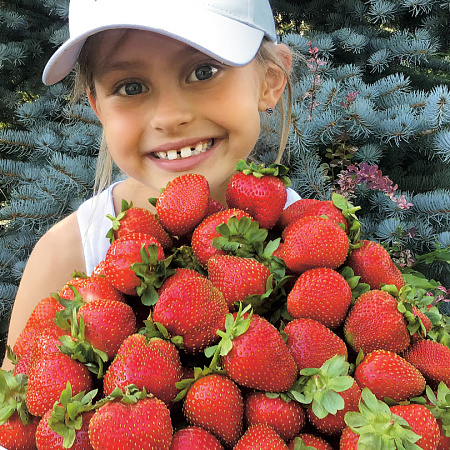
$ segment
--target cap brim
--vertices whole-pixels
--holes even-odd
[[[264,36],[264,31],[209,11],[202,10],[195,12],[195,21],[189,19],[193,13],[191,9],[186,11],[189,15],[184,15],[182,10],[173,16],[167,14],[161,15],[155,12],[150,16],[143,17],[142,23],[138,23],[127,20],[121,10],[121,17],[114,23],[110,16],[107,24],[100,24],[75,37],[68,40],[55,52],[48,62],[44,70],[42,79],[45,84],[50,85],[60,81],[71,72],[75,65],[82,47],[88,37],[104,30],[122,28],[127,28],[151,31],[177,39],[222,62],[234,66],[242,66],[248,64],[254,57],[258,50]]]

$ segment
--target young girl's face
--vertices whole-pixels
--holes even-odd
[[[226,184],[233,173],[237,160],[247,158],[256,143],[260,129],[259,111],[275,105],[266,105],[264,72],[255,61],[243,67],[227,66],[177,40],[150,32],[137,30],[111,30],[99,35],[93,55],[97,67],[94,72],[95,93],[88,93],[91,104],[103,125],[109,151],[116,164],[128,175],[154,190],[156,195],[173,178],[187,172],[205,175],[210,184],[212,197],[224,203]]]

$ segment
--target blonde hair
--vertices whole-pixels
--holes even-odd
[[[258,51],[255,56],[255,60],[262,68],[273,65],[282,70],[287,81],[285,90],[277,105],[279,110],[280,124],[280,139],[277,157],[274,162],[278,164],[281,160],[287,144],[291,119],[292,104],[293,100],[292,95],[292,89],[291,68],[286,68],[285,64],[276,48],[276,44],[267,38],[264,38]],[[110,55],[104,55],[103,58],[94,65],[90,56],[93,48],[96,35],[87,39],[80,53],[78,60],[75,83],[72,98],[74,103],[81,99],[88,89],[95,98],[95,90],[94,77],[95,69]],[[107,144],[103,134],[99,152],[95,178],[94,191],[96,193],[100,192],[111,183],[112,172],[114,163],[108,151]],[[117,45],[124,41],[124,37],[130,30],[124,30],[117,39]],[[117,47],[114,45],[110,47],[116,51]]]

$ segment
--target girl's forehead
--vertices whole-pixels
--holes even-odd
[[[100,33],[95,37],[96,41],[95,46],[96,53],[101,55],[107,54],[112,55],[134,51],[139,52],[144,51],[150,53],[158,53],[177,52],[181,54],[192,54],[201,52],[185,43],[168,36],[145,30],[133,29],[120,29],[106,30]]]
[[[130,29],[116,29],[104,31],[95,36],[91,48],[90,59],[93,65],[93,69],[96,76],[101,76],[110,71],[116,67],[120,69],[131,68],[131,63],[139,61],[140,66],[156,62],[160,62],[164,61],[175,66],[177,63],[181,63],[189,58],[204,57],[205,55],[196,49],[184,43],[173,38],[149,31]]]

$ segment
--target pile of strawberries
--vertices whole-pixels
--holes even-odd
[[[15,371],[0,373],[0,443],[9,450],[22,449],[236,449],[450,449],[450,341],[444,318],[439,313],[433,297],[418,285],[409,285],[382,245],[361,238],[361,226],[355,214],[358,209],[336,194],[331,201],[299,200],[284,209],[289,182],[283,165],[259,166],[240,161],[226,191],[227,209],[210,198],[209,184],[203,176],[192,174],[176,177],[153,202],[157,215],[123,201],[121,214],[112,218],[111,245],[105,258],[90,276],[75,274],[61,290],[38,303],[14,347]]]

